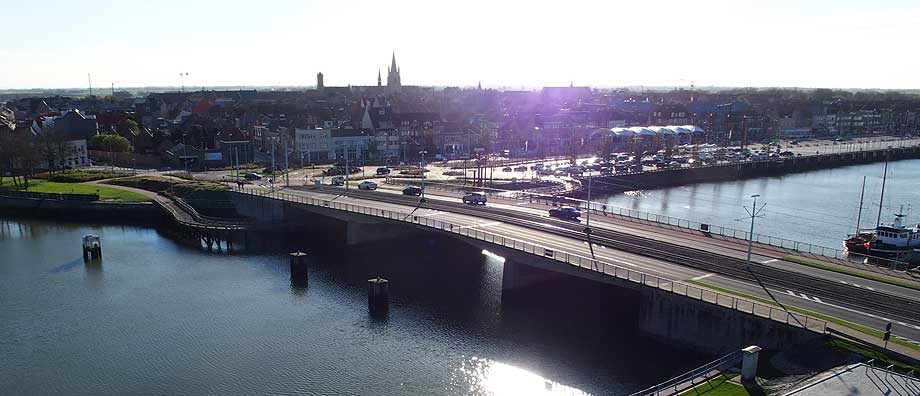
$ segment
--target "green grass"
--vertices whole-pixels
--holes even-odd
[[[22,191],[44,193],[86,194],[99,194],[101,200],[107,200],[129,202],[138,202],[149,201],[150,199],[144,195],[129,191],[95,185],[72,183],[67,183],[51,182],[38,179],[29,179],[29,188],[25,190],[19,189],[16,191]],[[12,181],[5,179],[0,188],[11,190],[16,190]]]
[[[180,181],[173,179],[156,176],[139,176],[133,177],[116,179],[104,182],[108,184],[132,187],[154,192],[170,191],[179,196],[184,198],[195,197],[201,198],[214,197],[218,194],[222,194],[225,188],[222,184],[212,182],[198,181]]]
[[[914,282],[861,272],[834,265],[821,263],[803,258],[792,256],[785,256],[783,260],[789,261],[808,266],[821,269],[853,276],[876,281],[889,284],[916,290],[920,290],[920,284]]]
[[[857,324],[819,313],[785,304],[785,307],[790,311],[798,313],[839,325],[881,339],[883,335],[883,332]],[[775,306],[779,306],[771,300],[707,284],[703,282],[691,280],[685,282],[699,286],[708,288],[723,293],[737,296],[764,304]],[[891,337],[890,342],[916,350],[920,351],[920,346],[908,342],[895,337]]]
[[[78,183],[97,180],[120,177],[130,176],[132,173],[121,172],[99,171],[93,171],[89,172],[80,170],[69,170],[67,171],[54,173],[53,175],[46,172],[35,175],[34,178],[39,179],[43,179],[48,181],[66,183]]]
[[[913,370],[916,372],[920,372],[920,365],[916,365],[902,362],[894,359],[886,355],[865,347],[856,343],[843,339],[833,337],[829,337],[826,341],[828,345],[854,353],[862,356],[868,359],[874,359],[878,362],[884,363],[884,366],[893,365],[901,371],[908,371]]]
[[[685,391],[679,394],[682,395],[730,396],[749,396],[748,391],[742,386],[729,381],[729,380],[737,374],[723,374],[711,379],[708,381],[690,390]]]

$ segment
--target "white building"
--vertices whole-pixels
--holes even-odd
[[[303,159],[304,163],[326,162],[332,159],[331,153],[332,139],[332,130],[327,128],[305,129],[301,129],[295,128],[294,145],[295,150],[299,152]]]

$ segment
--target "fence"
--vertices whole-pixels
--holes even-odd
[[[84,201],[88,202],[93,201],[99,201],[99,194],[81,194],[59,193],[50,193],[34,192],[10,190],[0,190],[0,195],[21,198],[47,199],[52,200]]]
[[[510,249],[532,254],[597,272],[648,287],[669,292],[716,305],[795,326],[823,334],[826,330],[826,322],[809,316],[790,312],[775,306],[736,297],[611,264],[596,259],[530,242],[423,216],[417,216],[410,213],[398,212],[360,205],[350,204],[299,195],[245,188],[235,192],[302,204],[339,210],[414,224],[498,245]]]
[[[632,394],[629,396],[647,396],[652,395],[657,396],[662,394],[671,395],[676,394],[680,391],[692,388],[696,386],[696,380],[701,379],[705,380],[726,370],[736,365],[741,362],[743,354],[743,350],[737,350],[688,372],[675,377],[669,380]],[[684,389],[678,388],[685,384]]]

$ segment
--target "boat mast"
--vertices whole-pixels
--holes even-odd
[[[861,215],[863,207],[864,197],[865,190],[866,176],[864,176],[862,184],[862,189],[860,199],[858,214],[856,225],[856,230],[855,235],[857,235],[858,237],[860,231]]]
[[[885,164],[881,194],[880,200],[876,227],[880,226],[880,221],[883,205],[884,194],[886,181],[887,177],[888,161],[886,160]]]

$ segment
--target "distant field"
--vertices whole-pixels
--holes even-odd
[[[134,192],[96,185],[72,183],[67,183],[51,182],[38,179],[29,179],[29,188],[26,190],[19,189],[18,191],[23,191],[45,193],[97,194],[97,190],[101,200],[107,200],[127,202],[142,202],[151,200],[148,197]],[[2,184],[0,184],[0,189],[11,190],[15,190],[15,186],[10,179],[5,178]]]

